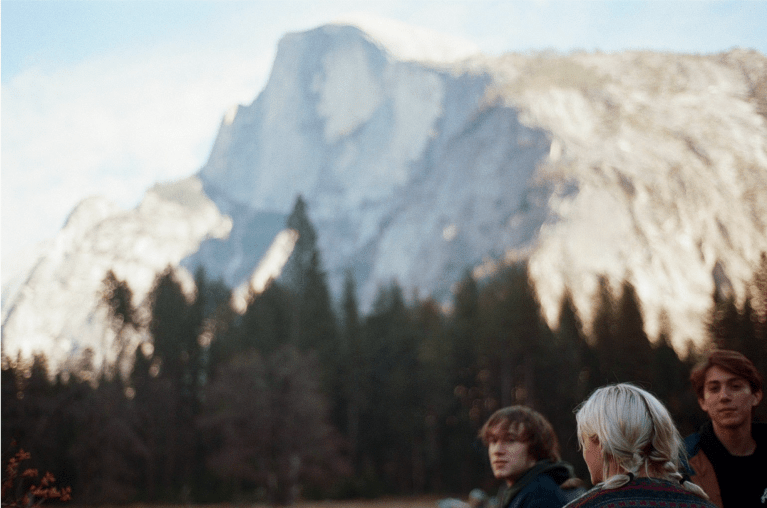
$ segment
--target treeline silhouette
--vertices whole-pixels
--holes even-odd
[[[557,430],[565,459],[572,463],[582,478],[589,479],[577,448],[573,410],[596,386],[629,380],[649,389],[668,405],[683,435],[696,429],[705,420],[686,379],[701,350],[691,347],[682,357],[671,347],[668,320],[651,342],[645,331],[640,302],[630,281],[614,289],[604,277],[594,298],[594,319],[588,335],[568,293],[563,297],[557,326],[551,329],[544,319],[525,262],[515,263],[481,284],[468,275],[457,286],[449,312],[431,298],[406,298],[397,282],[381,288],[368,314],[359,311],[354,277],[348,272],[341,301],[335,306],[327,286],[314,231],[301,198],[286,224],[301,233],[293,254],[280,279],[260,294],[250,294],[244,314],[231,308],[231,290],[197,270],[194,296],[185,295],[177,274],[170,268],[156,278],[145,312],[132,306],[132,290],[111,271],[104,280],[104,301],[112,319],[116,362],[94,366],[93,352],[86,352],[71,372],[50,373],[45,356],[36,356],[30,367],[4,356],[2,367],[2,435],[4,464],[20,447],[30,453],[37,469],[51,472],[61,485],[70,486],[75,503],[266,501],[286,505],[298,498],[352,498],[432,493],[464,495],[474,487],[495,488],[485,452],[475,434],[492,411],[509,404],[526,404],[546,414]],[[713,292],[706,346],[741,350],[765,373],[767,366],[767,255],[763,255],[740,307],[734,293]],[[146,338],[136,348],[135,336]]]

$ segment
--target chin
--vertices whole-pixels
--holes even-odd
[[[729,428],[736,428],[742,426],[746,420],[742,418],[723,418],[716,421],[720,427]]]

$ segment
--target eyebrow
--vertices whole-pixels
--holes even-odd
[[[733,375],[732,377],[728,377],[724,379],[718,379],[712,380],[705,382],[705,386],[716,386],[721,384],[742,383],[746,384],[748,383],[746,379],[740,376]]]

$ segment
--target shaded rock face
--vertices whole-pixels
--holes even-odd
[[[547,132],[521,124],[516,108],[485,102],[492,79],[487,72],[471,72],[397,60],[357,27],[324,27],[308,33],[288,36],[281,42],[270,82],[254,103],[225,122],[200,177],[216,203],[228,213],[240,206],[286,214],[299,194],[307,200],[312,221],[317,227],[323,259],[336,289],[347,266],[355,270],[363,303],[369,304],[379,286],[393,281],[447,297],[452,283],[487,256],[496,257],[531,240],[544,217],[532,202],[530,182],[538,164],[548,156],[551,141]],[[240,216],[233,212],[234,225],[250,220],[247,211]],[[213,260],[199,261],[210,266]]]
[[[354,270],[361,304],[367,309],[380,286],[397,280],[407,294],[430,295],[445,303],[451,302],[451,287],[468,272],[484,278],[509,261],[527,259],[548,318],[553,326],[563,290],[568,287],[588,324],[597,277],[605,274],[617,288],[624,277],[633,283],[642,302],[650,336],[656,334],[659,312],[667,310],[676,345],[703,338],[703,319],[711,301],[715,271],[740,297],[767,244],[767,130],[764,113],[767,58],[749,50],[702,56],[651,53],[475,56],[454,61],[402,56],[381,40],[353,25],[330,25],[282,38],[268,84],[250,106],[240,106],[224,118],[208,161],[192,179],[153,188],[139,208],[125,213],[100,202],[83,203],[16,295],[3,302],[3,352],[57,351],[54,362],[89,347],[102,352],[110,344],[103,307],[99,302],[100,282],[110,267],[134,289],[135,303],[142,306],[154,276],[170,264],[193,271],[200,267],[235,288],[248,283],[300,194],[306,202],[332,289],[338,295],[346,268]]]

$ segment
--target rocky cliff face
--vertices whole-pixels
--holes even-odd
[[[3,350],[40,349],[68,352],[105,341],[103,318],[95,312],[100,281],[110,266],[133,287],[138,303],[145,297],[154,274],[171,264],[202,266],[234,287],[248,282],[299,194],[306,200],[332,286],[338,291],[346,268],[355,270],[362,304],[369,305],[380,285],[396,279],[407,291],[449,301],[451,286],[470,269],[480,278],[510,259],[528,258],[546,311],[553,321],[564,286],[569,286],[587,321],[597,276],[604,274],[616,282],[629,277],[643,302],[649,331],[653,335],[660,309],[668,310],[677,343],[702,337],[701,318],[708,308],[717,262],[740,295],[767,243],[767,129],[764,113],[767,58],[748,50],[705,56],[648,53],[480,56],[447,40],[429,39],[421,54],[401,39],[351,25],[330,25],[282,38],[269,82],[251,105],[238,107],[225,117],[208,161],[195,178],[150,192],[139,209],[126,213],[84,203],[83,220],[70,221],[20,292],[4,309]],[[82,309],[74,314],[69,310],[75,300]]]
[[[584,314],[587,310],[595,273],[607,274],[614,280],[627,276],[637,287],[652,332],[661,308],[669,311],[677,341],[702,338],[701,320],[711,303],[714,267],[720,262],[740,297],[744,296],[744,284],[753,274],[755,263],[765,246],[765,222],[767,218],[767,153],[764,109],[767,62],[762,54],[735,50],[729,54],[705,56],[639,53],[522,59],[512,55],[493,63],[503,103],[517,105],[524,120],[551,133],[554,144],[549,159],[539,168],[538,177],[554,183],[555,189],[548,201],[547,222],[540,230],[530,266],[549,310],[564,284],[572,288]]]
[[[18,353],[27,358],[37,352],[44,352],[54,368],[80,356],[88,347],[92,350],[94,362],[100,362],[102,358],[113,359],[116,352],[111,349],[114,336],[109,327],[107,308],[102,302],[102,282],[110,268],[120,280],[127,280],[134,293],[134,304],[140,306],[151,287],[157,274],[169,266],[175,266],[186,256],[196,251],[204,238],[227,236],[232,224],[202,192],[202,185],[196,177],[150,189],[138,207],[127,212],[100,198],[84,200],[72,213],[51,247],[35,265],[25,283],[4,311],[2,334],[3,353],[14,359]]]

